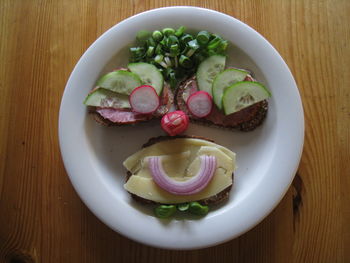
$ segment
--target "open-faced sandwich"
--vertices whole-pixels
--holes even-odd
[[[224,69],[226,57],[219,55],[214,55],[202,62],[199,66],[196,75],[186,80],[177,88],[175,96],[175,103],[178,109],[186,112],[192,122],[224,128],[237,129],[244,131],[249,131],[254,129],[262,123],[266,116],[268,105],[267,98],[270,97],[270,92],[260,83],[255,80],[247,70],[232,68]]]
[[[161,117],[168,112],[173,104],[173,94],[168,84],[164,82],[163,76],[157,68],[152,64],[139,62],[141,63],[129,63],[127,69],[121,68],[104,75],[98,80],[94,89],[90,91],[84,102],[89,107],[89,111],[96,121],[107,126],[116,125],[132,124],[142,122]]]
[[[132,196],[135,200],[144,203],[148,203],[157,204],[155,212],[158,217],[168,217],[177,210],[183,211],[188,209],[188,211],[195,214],[204,215],[208,212],[208,205],[215,204],[222,202],[228,198],[233,182],[233,173],[235,169],[235,153],[225,147],[219,145],[208,139],[195,136],[162,136],[151,139],[143,145],[142,149],[129,157],[123,163],[127,171],[127,180],[124,187]]]

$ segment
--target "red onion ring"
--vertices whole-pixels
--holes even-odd
[[[153,179],[158,186],[170,193],[178,195],[191,195],[199,192],[205,188],[212,178],[215,172],[217,163],[215,156],[204,156],[200,156],[201,161],[200,170],[195,176],[190,179],[186,181],[178,181],[174,180],[167,176],[163,168],[162,163],[162,158],[158,156],[154,156],[149,158],[149,166]]]

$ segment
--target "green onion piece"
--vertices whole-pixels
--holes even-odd
[[[200,203],[196,202],[192,202],[189,204],[189,208],[188,211],[193,214],[198,215],[202,215],[202,216],[207,214],[209,210],[209,207],[205,205],[201,205]]]
[[[132,47],[129,49],[131,54],[134,58],[138,57],[142,57],[144,53],[144,48],[140,47]]]
[[[142,42],[148,39],[151,35],[152,34],[148,31],[144,30],[141,30],[137,32],[136,39],[141,42]]]
[[[176,206],[174,205],[158,205],[154,210],[155,215],[159,218],[167,218],[173,215],[176,211]]]
[[[207,54],[208,58],[210,56],[216,55],[218,52],[215,50],[208,50]]]
[[[162,48],[162,47],[159,43],[156,47],[155,52],[155,54],[159,55],[163,53]]]
[[[190,57],[197,51],[194,49],[189,49],[185,55],[188,57]]]
[[[164,61],[168,67],[171,67],[172,65],[172,63],[169,57],[165,57],[164,60]]]
[[[181,41],[186,42],[186,43],[192,40],[193,40],[193,36],[189,34],[185,34],[181,37]]]
[[[169,75],[169,83],[172,89],[173,87],[173,89],[176,88],[177,82],[177,81],[175,72],[170,72]]]
[[[179,46],[178,44],[174,44],[170,46],[170,54],[174,56],[178,55],[180,52]]]
[[[153,47],[155,46],[149,46],[147,50],[146,55],[148,57],[152,57],[154,53],[155,48]]]
[[[155,30],[154,32],[153,30],[152,37],[154,40],[154,41],[158,42],[162,40],[163,36],[162,32],[158,31],[160,30]]]
[[[179,64],[183,67],[186,68],[190,68],[193,64],[191,60],[186,56],[185,55],[181,55],[179,60]]]
[[[175,30],[172,28],[164,28],[163,30],[162,28],[162,32],[165,36],[169,36],[175,34]]]
[[[210,50],[214,49],[218,47],[222,40],[222,38],[218,36],[215,36],[215,38],[211,40],[208,44],[208,50]]]
[[[184,203],[182,204],[178,204],[177,207],[178,210],[183,212],[184,211],[188,210],[190,205],[189,203]]]
[[[156,43],[152,37],[148,38],[146,41],[146,45],[149,46],[155,46],[156,44]]]
[[[154,60],[155,62],[160,63],[163,61],[164,56],[160,54],[159,54],[155,56]]]
[[[222,40],[219,45],[217,49],[218,54],[219,53],[223,53],[225,50],[226,52],[226,50],[228,46],[228,41],[226,40]]]
[[[188,41],[188,46],[190,49],[194,49],[195,50],[199,48],[200,47],[196,39],[193,40],[189,42]]]
[[[166,69],[167,67],[168,69],[168,65],[163,61],[159,62],[160,65]]]
[[[166,45],[169,47],[174,44],[177,44],[179,42],[177,37],[175,35],[171,35],[167,38],[166,43]]]
[[[183,34],[185,30],[185,27],[184,26],[180,26],[175,32],[175,34],[177,37],[181,37]]]
[[[206,31],[201,31],[197,34],[196,39],[197,40],[199,44],[204,45],[208,43],[210,38],[210,34]]]
[[[178,66],[178,62],[179,64],[178,59],[178,58],[176,55],[174,59],[175,68],[179,67]]]

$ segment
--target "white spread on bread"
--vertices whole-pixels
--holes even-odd
[[[129,192],[145,199],[160,203],[180,203],[192,201],[196,201],[214,196],[232,184],[232,174],[235,168],[235,153],[224,147],[214,143],[205,140],[190,138],[179,138],[171,140],[162,141],[142,149],[129,157],[123,163],[127,170],[133,173],[123,187]],[[217,167],[214,176],[206,187],[199,193],[185,196],[175,195],[168,192],[159,187],[153,180],[149,169],[147,159],[151,156],[162,156],[162,164],[165,171],[172,179],[182,181],[186,180],[196,175],[200,167],[200,155],[206,155],[215,156],[217,160]]]

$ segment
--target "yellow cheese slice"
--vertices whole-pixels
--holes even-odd
[[[127,191],[140,197],[160,203],[180,203],[199,200],[211,197],[217,194],[232,184],[232,174],[235,168],[235,154],[226,148],[204,140],[196,139],[182,138],[158,143],[143,149],[129,157],[124,163],[125,167],[133,173],[124,186]],[[202,191],[196,194],[184,196],[171,194],[158,186],[153,180],[148,167],[147,159],[151,156],[162,156],[162,165],[168,176],[175,180],[182,181],[186,180],[196,175],[200,167],[200,155],[208,155],[215,156],[217,160],[217,168],[211,181]]]
[[[207,186],[207,187],[197,194],[185,196],[177,195],[172,194],[166,191],[161,188],[154,182],[152,178],[148,178],[135,175],[131,176],[128,181],[123,187],[129,192],[145,199],[154,201],[159,203],[168,204],[172,204],[183,203],[192,201],[196,201],[208,198],[213,196],[220,192],[232,184],[232,172],[230,176],[220,168],[216,171],[216,174]]]
[[[234,153],[225,147],[219,145],[205,140],[189,138],[178,138],[174,139],[165,141],[157,143],[142,149],[129,157],[125,160],[123,164],[127,170],[133,173],[137,172],[141,167],[141,161],[144,157],[149,156],[169,155],[189,151],[191,151],[194,155],[198,149],[202,146],[212,146],[217,148],[225,153],[234,160],[235,158],[235,153]],[[193,156],[190,157],[193,159]]]

